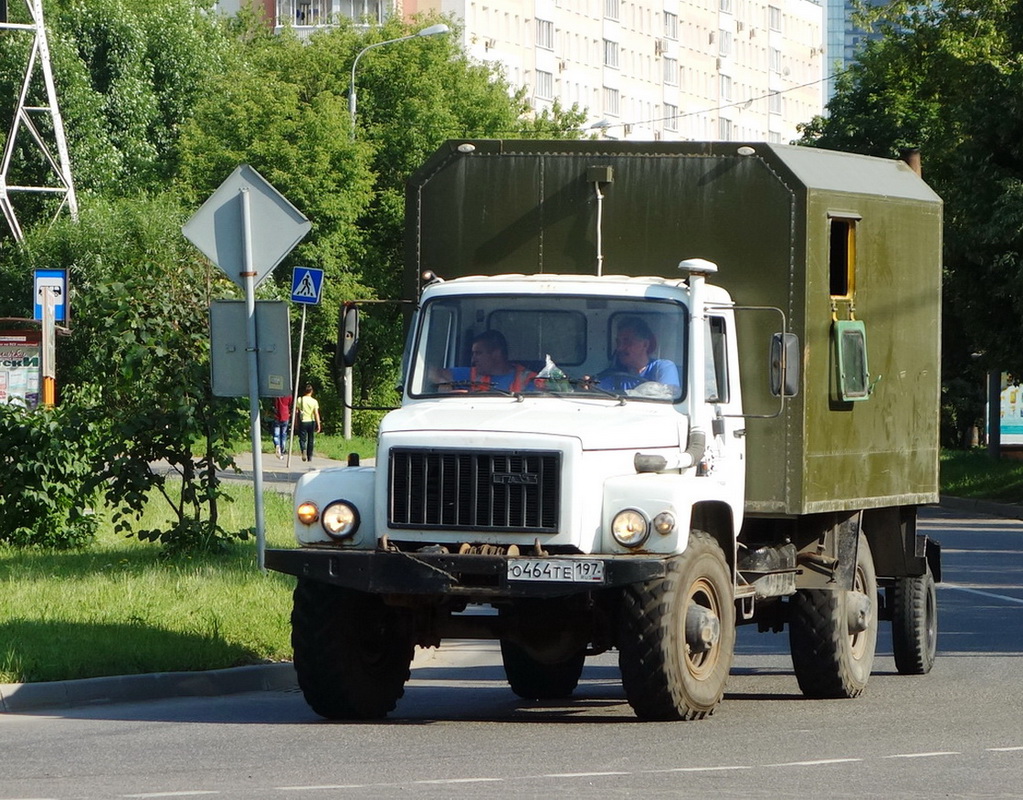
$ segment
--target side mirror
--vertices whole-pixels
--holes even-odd
[[[337,353],[337,366],[347,368],[353,366],[355,362],[359,343],[358,326],[359,328],[358,309],[356,303],[344,303],[339,315]]]
[[[798,393],[800,360],[799,344],[798,337],[793,333],[776,333],[772,336],[770,348],[770,373],[771,391],[774,396],[793,397]]]

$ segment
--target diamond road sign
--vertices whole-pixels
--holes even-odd
[[[324,273],[322,269],[303,267],[295,267],[293,273],[293,280],[291,294],[292,302],[308,304],[319,304],[322,290]]]
[[[242,194],[248,195],[251,263],[254,285],[258,285],[302,239],[312,226],[308,219],[254,169],[248,165],[240,165],[218,188],[182,228],[182,233],[231,279],[244,289],[245,282],[245,263]]]

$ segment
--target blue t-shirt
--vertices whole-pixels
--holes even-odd
[[[641,371],[635,373],[622,367],[617,362],[599,375],[601,388],[613,391],[623,391],[634,388],[641,383],[648,381],[653,381],[676,387],[680,386],[677,366],[671,361],[664,359],[651,360]]]

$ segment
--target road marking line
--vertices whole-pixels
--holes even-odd
[[[347,785],[317,785],[295,786],[289,786],[275,787],[279,791],[307,791],[328,790],[351,789],[358,789],[367,788],[368,784],[351,784]]]
[[[504,778],[484,777],[477,778],[445,779],[421,780],[416,781],[413,783],[417,785],[426,784],[459,784],[468,783],[491,782],[503,782]]]
[[[986,748],[990,752],[1006,752],[1023,751],[1023,746],[1012,746],[1010,747],[1004,747]]]
[[[671,768],[657,770],[650,770],[644,771],[644,774],[663,773],[677,773],[700,772],[720,771],[741,770],[748,770],[753,768],[744,764],[739,766],[727,766],[695,767]]]
[[[592,777],[615,776],[621,776],[634,774],[629,772],[584,772],[582,773],[567,773],[545,774],[539,777],[548,778],[573,778]]]
[[[939,586],[964,592],[1023,605],[1023,599],[983,591],[969,588],[953,584],[945,583],[939,584]]]
[[[193,791],[161,792],[153,793],[145,793],[121,795],[121,797],[128,798],[151,798],[174,797],[182,797],[220,794],[220,791],[210,790],[195,790]]]
[[[812,766],[845,763],[861,762],[865,759],[859,758],[836,758],[832,759],[824,759],[807,761],[789,762],[777,763],[762,765],[768,767]]]
[[[902,758],[920,758],[944,756],[962,755],[962,752],[952,751],[937,751],[935,752],[912,753],[902,754],[894,754],[883,757],[889,759]]]

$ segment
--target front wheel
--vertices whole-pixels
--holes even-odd
[[[800,688],[805,696],[813,698],[853,698],[863,693],[870,675],[875,651],[878,624],[877,605],[877,581],[871,553],[865,536],[861,532],[858,543],[854,583],[852,591],[800,590],[792,597],[789,636],[792,661]]]
[[[700,719],[711,715],[723,696],[733,657],[735,640],[735,612],[731,574],[720,546],[708,533],[692,531],[685,551],[669,563],[668,574],[664,577],[627,587],[624,591],[619,634],[620,668],[628,701],[639,718],[654,720]]]
[[[295,589],[292,619],[292,640],[295,668],[299,685],[308,704],[318,714],[329,719],[364,719],[381,718],[394,708],[409,677],[414,645],[408,617],[402,610],[387,606],[380,597],[356,590],[300,579]]]
[[[892,627],[893,649],[897,671],[904,675],[926,674],[931,670],[936,656],[937,626],[937,602],[935,581],[928,565],[923,576],[899,578],[888,591],[892,609]]]

